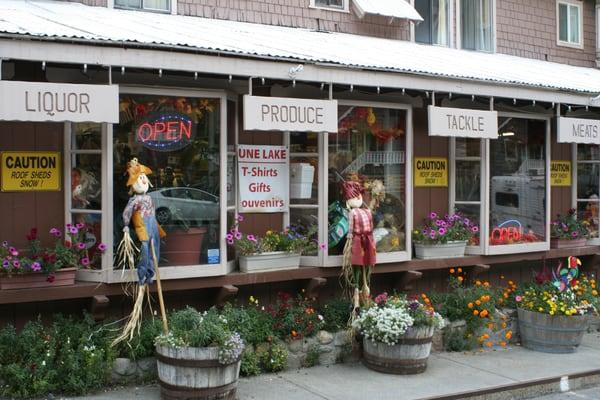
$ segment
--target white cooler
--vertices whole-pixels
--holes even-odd
[[[312,198],[312,187],[314,176],[314,172],[315,168],[311,165],[307,163],[292,163],[290,166],[290,198],[301,199]]]

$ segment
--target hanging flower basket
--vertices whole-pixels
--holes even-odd
[[[35,288],[50,287],[74,285],[75,281],[75,275],[78,268],[63,268],[55,271],[53,275],[55,279],[49,278],[44,272],[32,272],[24,274],[20,274],[10,275],[0,274],[0,290]]]
[[[585,238],[577,239],[573,240],[569,239],[565,239],[551,238],[551,248],[559,249],[564,248],[568,248],[581,247],[586,245],[587,243],[587,239]]]
[[[465,254],[466,245],[467,241],[451,241],[451,242],[435,244],[419,243],[414,243],[415,249],[415,254],[417,258],[424,259],[446,258],[457,257],[463,257]]]
[[[240,271],[245,272],[262,272],[276,270],[282,270],[295,269],[299,268],[300,260],[300,254],[289,253],[289,252],[278,251],[276,252],[268,252],[260,254],[250,255],[241,255],[239,258]]]

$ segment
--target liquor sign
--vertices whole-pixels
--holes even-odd
[[[0,157],[1,161],[0,167],[2,179],[2,191],[26,192],[37,191],[61,191],[61,161],[59,152],[2,152]]]
[[[600,144],[600,120],[574,118],[558,117],[557,126],[557,142],[563,143]]]
[[[337,100],[300,99],[296,98],[266,97],[244,95],[244,130],[272,131],[328,132],[336,133],[338,129],[338,115]]]
[[[147,148],[159,151],[173,151],[182,149],[191,143],[194,137],[194,127],[191,119],[185,114],[173,112],[167,113],[151,113],[141,122],[135,127],[135,133],[136,141],[140,143]]]
[[[571,162],[566,160],[562,160],[560,161],[551,161],[550,178],[551,186],[564,186],[568,187],[571,186]]]
[[[289,211],[289,153],[286,146],[269,146],[239,145],[237,151],[238,160],[239,204],[239,212],[246,212],[263,213],[284,212]]]
[[[414,161],[414,187],[448,187],[448,162],[447,158],[420,157],[416,157]]]
[[[429,136],[445,136],[454,137],[477,138],[497,139],[498,135],[498,117],[496,111],[487,111],[442,107],[428,106]]]
[[[118,85],[98,85],[9,81],[0,81],[0,120],[66,122],[64,121],[78,122],[119,123],[119,110]]]

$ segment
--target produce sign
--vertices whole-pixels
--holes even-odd
[[[61,191],[61,161],[59,152],[1,152],[1,161],[2,191]]]
[[[145,147],[153,150],[162,151],[174,151],[184,148],[192,142],[194,136],[194,132],[192,120],[185,114],[174,112],[165,114],[159,113],[151,113],[140,123],[136,126],[135,130],[136,140]]]
[[[267,146],[239,145],[237,153],[238,157],[239,191],[239,212],[271,213],[276,212],[286,212],[289,208],[289,153],[286,146]]]

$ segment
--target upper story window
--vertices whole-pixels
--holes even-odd
[[[583,32],[582,19],[583,5],[581,1],[569,0],[557,0],[557,19],[558,23],[557,32],[558,45],[571,46],[581,48],[583,48]]]
[[[461,45],[463,49],[493,52],[494,48],[493,44],[494,40],[494,29],[493,14],[494,0],[460,0],[460,17],[461,39]]]
[[[336,10],[341,11],[348,11],[349,7],[349,0],[310,0],[310,6],[316,8],[324,8]]]
[[[114,6],[118,8],[138,9],[142,10],[171,12],[171,0],[114,0]]]
[[[424,20],[416,25],[415,30],[415,41],[420,43],[433,44],[445,46],[449,45],[449,19],[448,14],[449,0],[415,0],[415,8]]]

